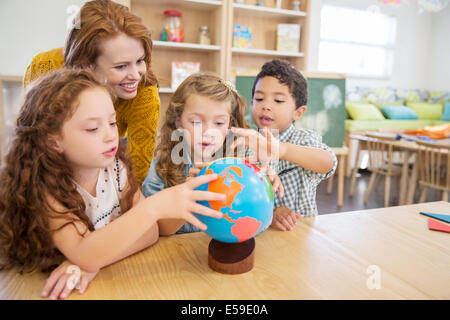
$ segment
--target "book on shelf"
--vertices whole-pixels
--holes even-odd
[[[172,89],[174,90],[188,77],[192,74],[193,74],[200,71],[200,62],[177,61],[172,61]]]
[[[300,35],[300,24],[278,24],[277,31],[277,51],[297,52],[299,51]]]
[[[253,31],[251,27],[244,25],[240,25],[236,24],[234,25],[233,36],[233,47],[238,48],[251,48],[252,46]]]

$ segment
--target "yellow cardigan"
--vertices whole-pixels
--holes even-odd
[[[155,141],[157,136],[157,132],[160,108],[160,101],[157,86],[147,86],[139,89],[135,98],[130,100],[119,99],[115,104],[117,123],[120,137],[127,137],[127,150],[130,155],[133,164],[134,170],[139,186],[142,187],[142,183],[146,177],[154,154]],[[64,63],[62,47],[45,52],[40,53],[34,57],[31,63],[27,68],[24,78],[24,86],[47,72],[64,67]]]

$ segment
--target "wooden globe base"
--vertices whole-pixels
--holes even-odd
[[[208,251],[208,263],[211,269],[217,272],[227,274],[239,274],[247,272],[253,268],[254,262],[255,239],[253,238],[240,243],[225,243],[212,239],[209,244]]]

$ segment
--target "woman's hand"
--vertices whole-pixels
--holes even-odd
[[[301,218],[301,215],[294,212],[290,209],[286,207],[282,206],[275,209],[273,213],[273,218],[271,226],[272,228],[283,231],[288,231],[293,230],[297,222],[297,218]]]
[[[53,300],[60,298],[65,300],[75,288],[78,289],[79,294],[83,294],[92,280],[96,277],[98,271],[90,273],[84,271],[66,259],[65,261],[52,272],[47,280],[41,293],[41,297],[48,297]]]

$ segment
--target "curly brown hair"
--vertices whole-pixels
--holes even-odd
[[[90,231],[95,228],[85,213],[85,205],[73,179],[73,171],[66,160],[65,156],[48,145],[48,135],[61,134],[63,124],[72,116],[76,109],[78,97],[84,90],[97,87],[103,88],[112,96],[110,89],[100,84],[91,72],[80,70],[60,69],[41,78],[28,89],[18,117],[14,134],[7,154],[0,172],[0,240],[0,270],[19,266],[20,272],[36,270],[48,271],[55,267],[63,257],[52,241],[52,232],[57,231],[49,228],[49,216],[63,216],[68,221],[61,228],[80,220]],[[132,206],[133,197],[138,187],[132,169],[131,163],[127,156],[123,144],[119,143],[117,157],[122,160],[127,169],[128,185],[120,204],[122,213],[126,211]],[[52,206],[50,197],[66,208],[65,212],[59,212]]]
[[[172,161],[171,157],[172,149],[180,142],[176,141],[172,141],[172,133],[177,130],[176,121],[180,119],[189,96],[194,95],[204,96],[216,101],[231,101],[231,117],[230,126],[244,128],[250,128],[244,117],[246,109],[246,100],[236,92],[229,84],[213,73],[205,72],[200,72],[190,76],[182,82],[173,95],[169,103],[164,123],[161,128],[159,140],[158,144],[155,150],[158,160],[156,167],[157,173],[161,176],[167,188],[185,182],[186,178],[183,172],[184,163],[176,164]],[[225,156],[225,140],[222,152]]]
[[[82,65],[95,63],[97,58],[101,53],[99,49],[99,43],[104,40],[110,39],[121,33],[123,33],[130,37],[141,41],[145,54],[144,60],[147,68],[147,71],[143,78],[143,85],[157,85],[158,81],[151,69],[151,60],[152,46],[151,33],[147,27],[143,24],[141,18],[131,12],[127,7],[114,2],[110,0],[95,0],[84,3],[79,13],[75,18],[73,22],[73,26],[69,32],[66,41],[64,49],[64,59],[66,67],[76,67],[80,68],[84,66]]]

